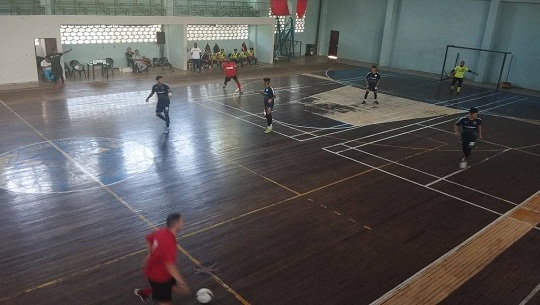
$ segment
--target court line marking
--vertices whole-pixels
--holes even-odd
[[[422,276],[428,272],[434,266],[442,263],[446,259],[469,244],[487,231],[491,229],[501,222],[507,218],[520,222],[524,222],[523,221],[509,216],[524,205],[526,205],[532,199],[539,195],[540,191],[538,191],[529,197],[524,201],[515,207],[503,214],[492,222],[446,253],[428,265],[423,268],[413,275],[374,301],[369,305],[376,305],[383,304],[396,293],[403,289],[414,281]]]
[[[123,255],[111,260],[98,264],[92,266],[69,274],[49,281],[30,288],[25,289],[17,292],[9,296],[0,299],[0,302],[7,301],[15,298],[21,295],[37,290],[58,284],[87,273],[118,262],[127,258],[143,253],[147,252],[146,248],[140,250]]]
[[[498,215],[503,215],[498,212],[482,206],[469,201],[458,197],[444,192],[417,182],[409,179],[390,172],[361,161],[354,159],[354,158],[342,155],[339,153],[322,148],[326,151],[330,153],[363,165],[371,168],[394,177],[408,182],[435,192],[457,200],[468,204],[484,210]]]
[[[538,284],[529,294],[525,299],[521,301],[518,305],[526,305],[540,290],[540,284]]]
[[[102,189],[112,195],[119,202],[126,207],[139,218],[144,221],[147,225],[157,231],[157,226],[129,204],[118,195],[110,188],[102,182],[72,157],[44,135],[2,101],[0,99],[0,103],[10,110],[28,126],[33,130],[67,159],[71,162],[80,170],[90,178],[100,185]],[[214,274],[212,278],[222,286],[226,290],[239,300],[242,304],[249,305],[250,303],[248,302],[239,294]],[[176,245],[179,251],[183,254],[197,266],[201,268],[203,267],[201,263],[186,250],[177,243]]]
[[[262,207],[256,209],[242,214],[232,218],[214,224],[186,234],[181,236],[183,238],[187,238],[204,232],[220,226],[224,225],[251,215],[282,204],[289,201],[309,195],[313,193],[321,190],[341,183],[348,180],[376,171],[372,168],[369,168],[363,171],[341,179],[326,184],[305,192],[285,199],[269,205]],[[425,150],[412,155],[407,156],[397,161],[403,161],[410,158],[429,152],[431,150]],[[389,162],[378,167],[381,168],[391,165]],[[321,207],[327,209],[326,205]]]
[[[424,174],[438,179],[429,183],[428,183],[423,186],[429,187],[437,182],[444,181],[464,188],[493,198],[510,204],[516,206],[517,204],[509,200],[502,198],[496,196],[476,189],[459,183],[451,180],[446,179],[450,177],[461,172],[465,171],[466,169],[461,169],[454,172],[443,177],[438,176],[406,165],[383,157],[378,156],[374,154],[358,149],[354,149],[354,150],[380,159],[393,164]],[[503,153],[510,149],[506,149],[492,156],[470,166],[467,169],[477,165],[482,163]],[[437,148],[432,150],[437,151]]]
[[[537,146],[540,144],[535,144],[522,147],[517,147],[515,148],[489,141],[485,140],[481,140],[481,141],[492,145],[501,147],[507,149],[513,150],[532,155],[540,158],[540,154],[535,154],[535,153],[523,150],[521,149],[531,147]],[[429,126],[430,129],[441,131],[448,133],[453,133],[447,130],[442,129],[434,127],[434,125],[424,125],[420,123],[416,123],[417,125],[422,126]]]

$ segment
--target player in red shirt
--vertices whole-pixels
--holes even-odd
[[[241,87],[241,85],[239,81],[237,76],[237,72],[236,63],[225,57],[223,60],[222,67],[225,73],[225,78],[223,88],[227,87],[227,83],[231,80],[231,78],[235,81],[241,95],[243,93]]]
[[[162,305],[171,305],[172,293],[173,288],[179,292],[189,294],[190,290],[175,264],[177,251],[176,234],[182,229],[184,222],[181,214],[176,213],[168,215],[165,227],[151,233],[146,236],[146,240],[148,252],[145,262],[144,273],[147,277],[151,287],[143,289],[135,289],[134,293],[141,298],[142,302],[148,302],[150,293],[152,298]]]

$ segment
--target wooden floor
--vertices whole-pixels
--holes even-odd
[[[144,235],[163,223],[167,213],[179,211],[187,222],[179,237],[179,266],[193,290],[205,287],[215,292],[215,304],[491,304],[540,305],[540,98],[531,95],[497,91],[465,82],[460,96],[448,95],[448,84],[428,77],[383,70],[379,104],[360,104],[363,92],[357,88],[368,70],[363,66],[320,60],[245,68],[239,71],[245,94],[239,95],[233,83],[223,90],[220,71],[198,75],[158,70],[140,75],[117,75],[94,82],[72,78],[62,89],[43,84],[0,88],[0,304],[140,304],[132,289],[146,285],[140,267],[145,254]],[[466,170],[458,167],[461,156],[459,139],[451,133],[453,123],[472,106],[479,107],[484,126],[484,141],[479,141]],[[153,115],[156,101],[144,102],[158,72],[173,89],[170,135],[162,134],[164,123]],[[262,88],[262,77],[270,77],[278,95],[274,115],[274,133],[264,134],[265,121],[261,96],[253,91]],[[198,304],[194,296],[175,296],[174,304]]]

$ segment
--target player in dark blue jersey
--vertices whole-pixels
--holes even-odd
[[[259,92],[264,96],[264,100],[265,114],[267,121],[267,125],[268,125],[264,132],[269,133],[273,131],[272,124],[272,112],[274,105],[275,93],[273,89],[270,85],[270,78],[264,78],[263,80],[265,88],[261,91],[257,91]]]
[[[169,113],[170,97],[172,97],[172,92],[170,88],[167,84],[163,83],[163,76],[156,76],[157,83],[153,85],[152,90],[149,96],[147,97],[146,102],[148,102],[155,92],[158,98],[158,102],[156,106],[156,116],[165,121],[167,126],[164,129],[164,133],[167,134],[169,133],[169,128],[170,122]]]
[[[366,90],[362,104],[365,104],[369,93],[369,91],[373,91],[374,95],[374,103],[378,105],[377,96],[378,85],[380,81],[380,75],[377,71],[377,67],[376,66],[372,66],[369,73],[366,76]]]
[[[478,108],[471,108],[467,116],[459,119],[454,126],[454,131],[456,135],[461,137],[462,148],[463,150],[464,156],[462,159],[463,167],[466,167],[466,163],[471,153],[472,148],[474,148],[476,139],[482,139],[482,122],[480,118],[478,118]]]

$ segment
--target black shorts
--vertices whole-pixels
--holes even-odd
[[[172,300],[172,288],[176,283],[176,281],[173,277],[172,279],[166,282],[161,283],[148,280],[152,289],[152,298],[157,301],[160,302],[168,302]]]
[[[454,77],[451,84],[453,85],[457,82],[458,82],[458,86],[461,86],[463,81],[463,78],[460,78]]]
[[[377,91],[376,86],[376,84],[373,84],[369,83],[366,89],[370,91]]]
[[[225,79],[225,82],[227,82],[231,80],[231,78],[236,82],[238,82],[238,79],[237,75],[235,75],[231,77],[227,77],[226,75]]]
[[[170,102],[166,101],[158,101],[158,102],[156,106],[156,113],[160,113],[164,112],[167,113],[169,112],[169,108]]]
[[[267,108],[271,108],[269,109],[273,110],[274,104],[274,100],[271,101],[273,102],[267,101],[265,99],[264,103],[265,111]]]

